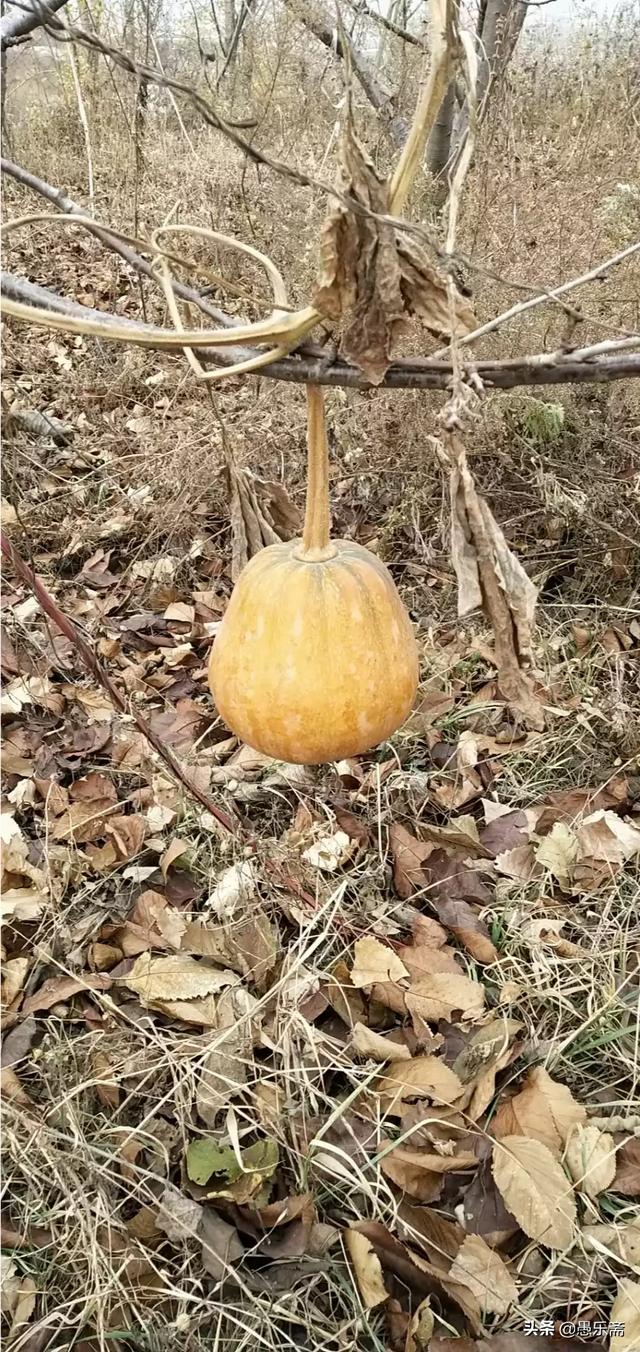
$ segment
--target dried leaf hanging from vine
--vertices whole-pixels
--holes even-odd
[[[416,315],[433,334],[449,337],[452,325],[446,277],[439,272],[419,246],[398,233],[390,222],[351,212],[342,203],[326,218],[321,235],[321,272],[312,302],[320,312],[341,327],[341,350],[344,357],[358,365],[372,383],[380,383],[391,361],[394,341],[405,326],[409,316]],[[381,179],[356,137],[348,119],[342,135],[339,189],[379,216],[391,215],[389,182]],[[467,300],[453,287],[453,310],[455,333],[459,338],[474,329],[476,319]]]
[[[467,463],[463,446],[457,438],[451,438],[450,458],[452,463],[450,486],[452,558],[458,581],[458,613],[462,616],[479,607],[483,608],[492,626],[499,683],[503,695],[531,728],[542,730],[545,724],[543,709],[529,668],[532,661],[532,640],[537,590],[507,543],[485,500],[479,495]]]
[[[234,582],[250,558],[266,546],[293,538],[301,530],[301,517],[283,485],[263,480],[254,475],[248,469],[239,469],[232,460],[228,458],[226,469],[229,486],[231,527],[232,533],[232,555],[231,574]]]

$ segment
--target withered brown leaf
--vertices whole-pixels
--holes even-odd
[[[351,211],[341,202],[333,209],[323,225],[320,244],[321,270],[312,302],[323,315],[341,325],[341,353],[360,368],[373,384],[381,382],[392,359],[393,342],[411,314],[417,316],[431,332],[443,336],[451,333],[451,314],[446,280],[417,244],[397,232],[391,222],[379,219],[390,215],[389,182],[382,179],[357,139],[349,117],[346,119],[341,142],[338,188],[379,218]],[[471,331],[475,325],[475,316],[466,299],[453,287],[453,325],[458,338]]]
[[[230,499],[230,511],[232,534],[232,553],[231,574],[234,582],[250,558],[266,546],[293,538],[300,526],[300,516],[283,485],[261,480],[246,469],[240,469],[230,457],[226,465]]]
[[[532,659],[533,629],[537,590],[507,543],[485,500],[479,495],[459,441],[451,438],[458,462],[452,467],[450,483],[452,558],[458,582],[458,614],[463,616],[480,606],[484,607],[493,629],[499,685],[506,700],[523,718],[527,726],[542,731],[545,725],[543,708],[527,665]]]

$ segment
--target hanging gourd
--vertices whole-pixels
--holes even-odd
[[[252,558],[240,575],[213,646],[209,667],[209,684],[219,712],[233,732],[254,749],[285,762],[313,764],[334,761],[363,752],[389,737],[407,717],[415,696],[418,677],[418,653],[411,623],[387,567],[369,551],[351,540],[331,540],[328,481],[328,454],[322,391],[316,386],[308,386],[308,480],[303,539],[271,545]]]

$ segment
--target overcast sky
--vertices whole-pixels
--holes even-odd
[[[564,21],[588,17],[601,20],[605,19],[618,10],[624,10],[628,11],[634,7],[629,0],[551,0],[551,3],[538,6],[532,4],[528,18],[529,24],[561,20]]]

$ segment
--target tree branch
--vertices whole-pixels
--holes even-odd
[[[373,10],[362,0],[350,0],[356,16],[364,15],[407,43],[418,47],[424,51],[425,45],[423,39],[396,24],[386,16]]]
[[[480,360],[461,363],[462,378],[471,383],[480,381],[488,388],[508,389],[523,386],[612,381],[640,376],[640,351],[628,351],[630,339],[623,339],[612,349],[586,356],[592,349],[581,349],[579,354],[559,351],[503,360]],[[143,328],[149,331],[148,347],[154,348],[153,327],[95,310],[62,297],[25,279],[1,273],[1,291],[7,298],[59,314],[71,320],[75,318],[91,319],[102,327],[104,340],[110,339],[110,328],[131,326],[132,336]],[[296,383],[313,383],[367,390],[372,387],[359,369],[344,362],[311,355],[295,354],[275,361],[260,369],[260,376]],[[429,358],[400,358],[390,366],[380,388],[449,389],[453,376],[452,361]],[[226,367],[256,355],[256,349],[193,347],[202,365]],[[177,339],[173,345],[157,344],[163,351],[182,351],[182,346]]]
[[[331,16],[313,0],[285,0],[285,4],[294,16],[323,46],[343,60],[348,60],[355,75],[372,107],[384,118],[391,138],[396,148],[401,149],[409,133],[409,123],[398,111],[396,95],[383,84],[372,64],[351,43],[346,50],[346,38],[331,20]]]
[[[234,58],[244,26],[257,0],[241,0],[241,3],[234,30],[231,37],[228,49],[224,55],[224,60],[222,68],[215,81],[215,86],[217,90]]]
[[[2,50],[25,41],[34,30],[44,25],[48,17],[60,9],[66,4],[68,0],[46,0],[46,4],[39,0],[31,0],[31,4],[19,7],[3,17],[0,23],[0,46]]]

